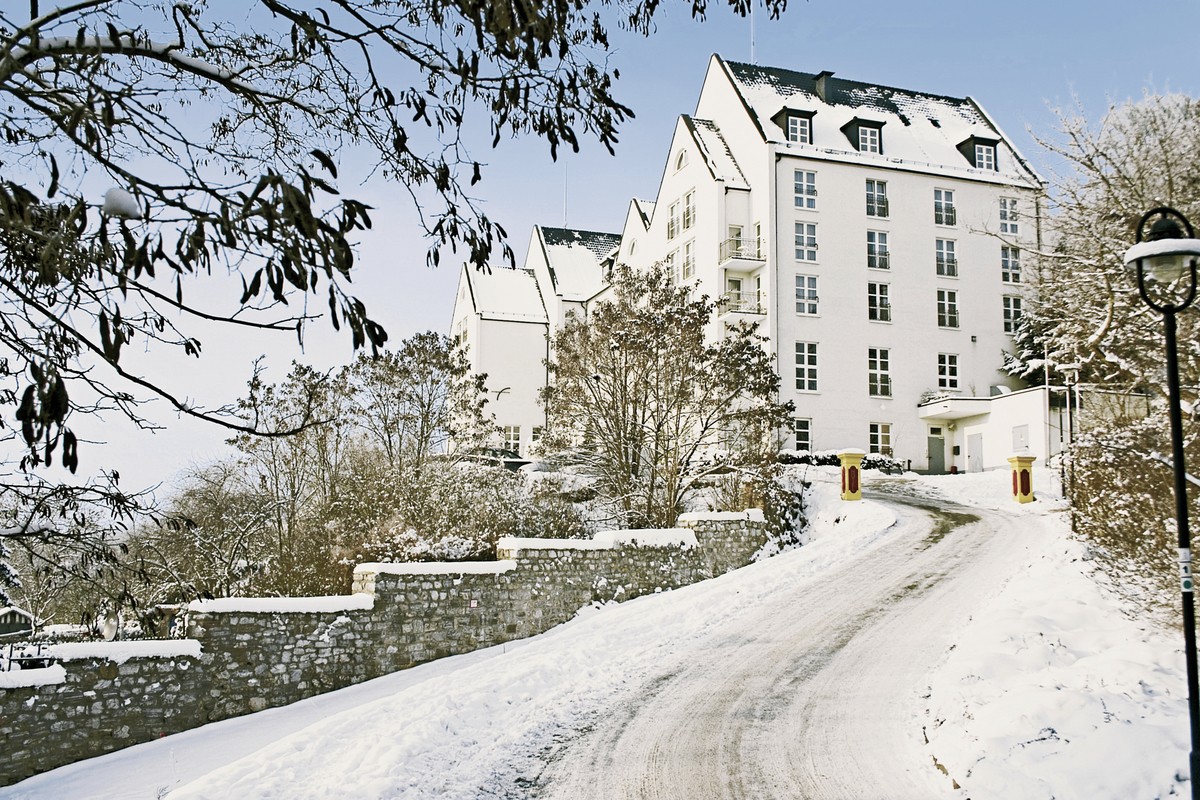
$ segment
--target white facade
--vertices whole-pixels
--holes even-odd
[[[975,102],[842,80],[829,73],[810,74],[729,62],[713,56],[694,116],[679,117],[655,202],[632,202],[620,237],[537,228],[527,264],[545,306],[542,332],[552,332],[566,311],[583,308],[602,289],[606,257],[643,267],[664,264],[703,294],[727,297],[723,319],[753,319],[772,344],[782,382],[781,398],[796,404],[797,431],[784,437],[784,447],[883,451],[922,470],[967,469],[966,456],[943,436],[947,421],[917,409],[930,395],[985,398],[1010,387],[1000,369],[1023,291],[1019,250],[1038,241],[1037,176]],[[535,416],[529,408],[518,408],[495,405],[497,421]],[[510,384],[506,363],[488,363],[491,386]],[[587,247],[563,250],[572,233]],[[524,355],[505,349],[515,372]],[[466,313],[455,307],[456,325]]]

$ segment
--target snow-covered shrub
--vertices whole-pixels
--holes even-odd
[[[1067,467],[1067,489],[1071,498],[1074,528],[1089,544],[1116,591],[1125,595],[1145,611],[1174,622],[1179,616],[1172,611],[1179,600],[1177,541],[1172,469],[1151,457],[1151,453],[1169,453],[1169,424],[1164,412],[1160,412],[1141,420],[1111,424],[1087,431],[1075,441]],[[1194,424],[1185,439],[1186,461],[1193,474],[1200,465],[1200,444]],[[1191,491],[1191,519],[1200,519],[1200,500],[1194,486]]]
[[[408,476],[397,492],[399,506],[386,522],[376,528],[358,550],[358,561],[449,561],[494,559],[496,541],[505,536],[523,536],[543,538],[571,538],[585,535],[585,525],[577,508],[562,495],[562,479],[547,475],[532,476],[500,467],[473,463],[447,464],[429,464],[422,472]]]
[[[729,472],[717,476],[708,495],[710,511],[737,511],[753,508],[762,509],[766,521],[770,547],[775,552],[797,545],[806,526],[804,490],[808,484],[802,478],[798,479],[774,459],[750,468],[731,468]]]
[[[838,450],[827,450],[811,452],[806,450],[782,450],[778,455],[779,463],[786,465],[829,466],[839,466]],[[885,472],[895,473],[904,472],[904,465],[899,461],[891,457],[877,453],[868,453],[864,458],[861,465],[862,470],[873,469]]]

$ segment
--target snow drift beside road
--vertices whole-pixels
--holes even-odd
[[[286,707],[226,721],[48,773],[0,791],[2,798],[154,798],[170,788],[169,798],[475,798],[505,795],[539,774],[548,753],[533,748],[532,742],[562,742],[674,664],[703,657],[710,637],[736,635],[744,608],[771,601],[780,586],[805,582],[898,531],[892,511],[876,501],[844,504],[837,500],[836,470],[808,468],[807,476],[818,480],[809,513],[812,527],[806,546],[709,582],[624,603],[585,610],[574,621],[532,639],[426,665]],[[1172,636],[1149,631],[1123,616],[1114,600],[1098,590],[1044,482],[1037,485],[1041,502],[1018,508],[1009,498],[1008,473],[929,478],[885,478],[866,472],[866,488],[887,484],[897,492],[948,497],[954,501],[1011,511],[1014,524],[1035,520],[1048,534],[1042,550],[1028,553],[1028,567],[1002,586],[980,587],[993,597],[965,630],[930,681],[927,709],[914,704],[913,726],[926,728],[933,757],[963,786],[962,798],[1159,798],[1188,787],[1175,781],[1176,770],[1186,770],[1187,732],[1182,655]]]

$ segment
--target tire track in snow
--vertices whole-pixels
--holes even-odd
[[[751,625],[737,635],[714,640],[710,649],[679,672],[664,677],[555,756],[531,796],[569,800],[617,798],[656,800],[711,798],[827,798],[839,800],[920,800],[953,796],[949,779],[936,771],[922,738],[924,676],[939,662],[974,608],[1005,579],[1040,527],[1026,516],[1017,524],[1004,514],[898,496],[878,497],[891,505],[902,521],[924,516],[924,525],[907,525],[904,534],[761,606]]]

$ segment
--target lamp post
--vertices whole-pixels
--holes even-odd
[[[1158,207],[1146,213],[1139,222],[1136,235],[1137,243],[1126,252],[1124,260],[1127,269],[1135,274],[1141,299],[1151,308],[1163,315],[1166,344],[1166,357],[1176,510],[1191,740],[1189,764],[1193,800],[1200,800],[1200,705],[1195,624],[1195,613],[1183,443],[1176,332],[1176,315],[1191,305],[1197,294],[1197,262],[1200,257],[1200,244],[1190,223],[1180,212],[1168,207]]]

